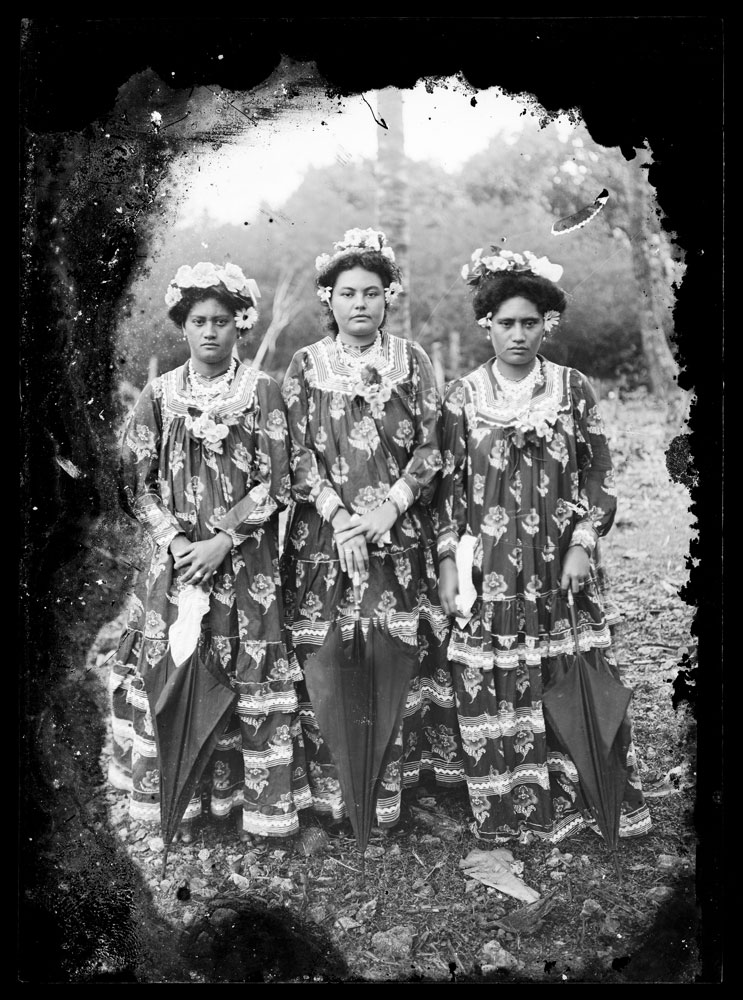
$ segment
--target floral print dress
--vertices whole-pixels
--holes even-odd
[[[169,651],[168,631],[177,618],[179,594],[184,588],[167,547],[180,531],[193,541],[207,539],[220,529],[232,536],[233,548],[213,576],[208,611],[202,621],[200,648],[203,655],[216,655],[239,696],[236,712],[205,771],[204,786],[187,806],[185,821],[201,813],[201,791],[208,795],[212,815],[225,818],[234,808],[243,810],[243,828],[251,834],[285,836],[298,830],[297,809],[310,804],[295,687],[299,672],[291,665],[284,639],[284,615],[278,551],[278,513],[290,500],[289,458],[286,417],[279,387],[268,375],[238,364],[221,393],[207,401],[196,392],[208,389],[208,381],[191,372],[189,363],[154,379],[142,392],[125,428],[122,465],[123,484],[129,510],[145,528],[151,554],[148,570],[131,593],[129,617],[112,670],[114,755],[109,773],[114,783],[131,791],[130,816],[142,821],[159,821],[159,763],[144,678]]]
[[[438,438],[440,403],[431,362],[418,344],[382,333],[369,351],[355,352],[330,336],[295,353],[283,383],[292,443],[292,492],[295,504],[285,546],[286,603],[290,616],[293,646],[301,666],[323,643],[332,622],[339,620],[345,637],[352,635],[353,586],[340,569],[330,521],[342,505],[349,513],[365,514],[390,499],[399,514],[389,533],[389,543],[369,546],[370,573],[362,595],[361,618],[364,631],[374,615],[395,638],[419,648],[420,671],[411,684],[397,747],[383,775],[377,795],[377,823],[386,827],[399,819],[402,787],[416,784],[422,771],[432,772],[439,783],[464,782],[451,677],[445,656],[449,621],[439,605],[434,531],[429,505],[442,462]],[[345,812],[334,763],[321,734],[305,685],[301,684],[301,714],[314,808],[339,820]]]
[[[443,404],[443,472],[438,496],[439,556],[454,556],[461,535],[475,536],[472,578],[477,594],[470,619],[455,618],[449,647],[475,832],[483,839],[535,835],[557,842],[586,823],[575,765],[557,747],[542,712],[542,692],[568,668],[575,646],[566,602],[559,585],[563,560],[570,544],[581,544],[590,555],[591,580],[575,598],[581,650],[600,649],[618,676],[597,565],[597,540],[610,529],[616,509],[614,474],[597,402],[589,382],[580,372],[539,359],[541,373],[526,405],[517,409],[502,391],[490,361],[449,386]],[[651,824],[636,769],[628,719],[621,734],[628,749],[629,772],[619,835],[644,834]]]

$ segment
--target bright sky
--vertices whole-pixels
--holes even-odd
[[[362,96],[335,101],[320,97],[311,109],[288,110],[277,123],[261,125],[259,143],[253,130],[246,131],[244,140],[199,154],[195,159],[182,164],[182,184],[188,195],[179,201],[177,227],[189,226],[206,210],[217,223],[241,224],[254,216],[262,202],[278,209],[299,185],[307,169],[339,161],[351,163],[376,156],[377,147],[376,94]],[[412,160],[433,160],[449,171],[459,168],[467,158],[484,148],[495,133],[515,136],[536,105],[527,98],[508,96],[496,88],[475,92],[453,77],[428,92],[423,83],[404,93],[404,122],[406,153]],[[558,137],[562,138],[573,129],[565,117],[555,122]],[[470,104],[474,92],[477,106]]]

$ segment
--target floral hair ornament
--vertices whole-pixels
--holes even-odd
[[[332,254],[324,253],[316,257],[315,263],[316,271],[321,274],[343,257],[351,253],[362,251],[378,252],[391,263],[395,264],[395,255],[393,249],[386,244],[386,236],[384,232],[375,230],[370,228],[366,229],[354,228],[345,232],[342,240],[338,241],[333,244],[335,252]],[[395,296],[403,292],[403,285],[398,281],[393,281],[384,289],[385,301],[389,304]],[[317,294],[321,301],[329,305],[332,292],[332,286],[322,286],[317,290]]]
[[[545,334],[547,334],[560,323],[560,313],[555,310],[548,310],[543,317]]]
[[[189,288],[209,288],[221,285],[231,294],[245,300],[244,306],[237,310],[234,317],[237,328],[241,330],[249,330],[254,326],[258,318],[258,313],[254,303],[262,296],[254,279],[246,277],[240,267],[230,262],[221,267],[209,262],[199,262],[193,267],[182,265],[168,286],[165,296],[166,305],[171,308],[181,300],[183,290]]]
[[[530,273],[556,283],[562,277],[563,269],[561,265],[550,262],[546,256],[538,257],[528,250],[520,254],[491,245],[492,254],[483,257],[483,248],[476,249],[471,256],[471,263],[463,265],[460,276],[470,284],[476,285],[487,276],[501,272]]]

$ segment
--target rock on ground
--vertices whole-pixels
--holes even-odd
[[[415,933],[415,928],[410,925],[399,925],[377,933],[372,936],[372,948],[377,955],[393,959],[406,958],[410,954]]]

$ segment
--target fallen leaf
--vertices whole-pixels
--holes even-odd
[[[539,899],[540,894],[528,886],[513,873],[513,856],[510,851],[503,849],[495,849],[490,851],[474,850],[459,862],[459,867],[464,870],[465,876],[474,879],[483,884],[495,888],[504,893],[526,902],[531,903]]]
[[[346,916],[341,916],[335,921],[335,925],[345,932],[358,928],[361,926],[357,921],[350,917]]]
[[[619,924],[615,918],[609,915],[605,917],[599,929],[599,936],[604,939],[608,939],[613,940],[620,936],[619,931]]]
[[[555,905],[554,896],[557,889],[553,888],[544,894],[542,898],[533,903],[528,904],[500,918],[491,921],[492,925],[498,927],[507,932],[516,936],[518,943],[522,935],[529,935],[541,928],[544,919]]]
[[[675,868],[679,863],[680,859],[675,856],[664,854],[660,854],[657,859],[656,863],[658,868],[668,870]]]
[[[377,907],[377,899],[375,898],[363,904],[358,910],[356,914],[356,919],[361,922],[364,922],[374,917]]]
[[[275,876],[271,878],[269,885],[273,888],[277,888],[283,891],[289,892],[295,890],[295,885],[291,878],[282,878],[278,876]]]
[[[522,964],[495,939],[487,942],[483,945],[481,954],[483,959],[482,966],[483,972],[517,968]]]
[[[647,893],[647,898],[654,903],[659,904],[670,898],[673,894],[673,890],[671,887],[661,885],[651,888]]]
[[[308,827],[302,829],[300,836],[300,840],[305,856],[310,856],[320,852],[328,845],[329,839],[326,832],[322,828],[316,827]]]
[[[251,884],[250,880],[244,876],[237,873],[233,872],[230,877],[234,885],[239,888],[245,890],[249,889]]]
[[[410,806],[410,811],[414,820],[420,825],[426,826],[431,832],[445,839],[452,839],[459,836],[463,831],[462,825],[447,816],[440,814],[433,814],[423,809],[414,806]]]
[[[308,908],[307,912],[310,920],[316,924],[321,924],[327,917],[328,913],[327,908],[322,904],[314,904]]]
[[[584,902],[581,911],[579,915],[582,920],[597,920],[601,919],[605,916],[605,912],[602,907],[597,901],[590,898],[587,898]]]

